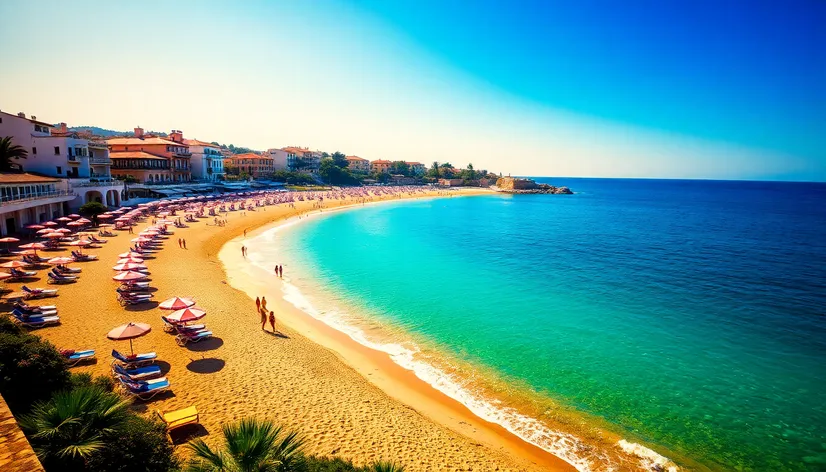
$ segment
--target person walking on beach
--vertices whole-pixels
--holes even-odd
[[[244,232],[244,236],[246,239],[247,234],[247,230],[245,227]]]
[[[183,249],[187,249],[186,244],[186,243],[185,239],[182,239],[182,241]]]
[[[261,302],[259,297],[256,297],[255,304],[256,302],[257,311],[260,312],[261,310]]]
[[[178,239],[179,248],[182,248],[182,240],[183,239],[179,238]]]
[[[269,314],[269,321],[271,325],[272,329],[272,332],[275,333],[276,331],[276,323],[275,316],[273,311],[270,311]]]
[[[265,328],[267,321],[267,313],[265,309],[259,309],[259,311],[261,318],[262,325],[261,328],[262,330],[266,331]]]
[[[283,265],[279,265],[278,268],[279,277],[282,278],[283,278]]]
[[[266,316],[267,307],[266,304],[267,304],[266,299],[263,295],[261,301],[261,308],[264,312]]]

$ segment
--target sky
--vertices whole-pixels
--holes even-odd
[[[0,47],[4,63],[0,78],[0,110],[37,116],[39,120],[126,130],[136,127],[164,131],[182,129],[186,137],[260,149],[295,145],[375,159],[451,163],[515,175],[786,180],[826,181],[826,27],[826,2],[819,0],[618,1],[456,0],[130,1],[4,0],[0,2]]]

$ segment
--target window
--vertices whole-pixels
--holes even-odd
[[[37,154],[37,149],[38,148],[34,147],[32,149],[32,154],[35,155]]]
[[[55,146],[54,149],[54,153],[55,155],[59,155],[60,153],[60,148],[59,146]]]
[[[59,175],[63,174],[62,173],[62,168],[61,166],[57,166],[57,172],[55,172]]]

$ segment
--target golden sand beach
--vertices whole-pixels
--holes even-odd
[[[131,236],[122,230],[101,248],[88,251],[99,256],[100,261],[75,264],[83,269],[79,283],[59,286],[59,297],[33,303],[58,305],[61,325],[35,331],[61,349],[96,349],[98,362],[73,369],[108,376],[111,348],[129,351],[129,343],[109,341],[105,334],[113,327],[130,321],[150,323],[152,332],[134,341],[135,352],[156,352],[171,383],[171,392],[147,402],[137,402],[134,407],[148,414],[196,405],[201,414],[201,429],[185,429],[172,435],[177,445],[198,434],[210,443],[219,441],[221,424],[249,416],[270,419],[304,433],[310,453],[339,456],[361,464],[376,460],[395,460],[411,471],[440,470],[575,470],[562,460],[525,442],[499,426],[476,417],[468,409],[392,362],[385,353],[371,350],[305,314],[283,300],[279,279],[255,277],[240,252],[245,230],[250,238],[257,229],[314,210],[314,201],[296,202],[294,208],[283,205],[263,207],[256,211],[227,213],[227,226],[214,226],[212,218],[202,219],[186,228],[177,228],[154,259],[147,259],[156,303],[177,295],[193,297],[208,314],[204,320],[215,339],[179,348],[172,335],[165,333],[155,303],[124,308],[117,303],[112,269],[118,254],[129,249]],[[280,336],[262,332],[253,298],[266,295],[268,307],[276,312]],[[325,201],[325,209],[355,204],[355,201]],[[440,192],[418,193],[413,198],[438,197]],[[45,271],[41,280],[27,285],[46,288]],[[487,190],[474,189],[450,194],[480,194]],[[185,238],[188,249],[178,248],[177,238]],[[135,234],[151,223],[146,222],[135,228]],[[21,284],[9,283],[8,287],[17,290]]]

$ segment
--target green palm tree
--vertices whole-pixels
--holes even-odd
[[[58,470],[80,470],[89,457],[104,446],[103,435],[116,430],[123,425],[128,416],[129,403],[118,395],[95,386],[86,386],[56,393],[49,401],[35,405],[31,413],[21,418],[21,425],[28,435],[39,458],[47,469]]]
[[[270,421],[249,418],[241,420],[237,423],[222,426],[225,444],[224,450],[218,451],[213,450],[200,438],[188,444],[194,455],[187,468],[191,472],[289,472],[300,471],[304,469],[303,439],[295,432],[285,432],[281,426],[276,426]]]
[[[394,462],[381,461],[377,461],[372,464],[368,469],[369,472],[404,472],[404,466],[401,465]]]
[[[11,137],[0,138],[0,171],[8,171],[14,169],[22,169],[21,165],[16,163],[12,163],[12,159],[26,159],[28,154],[25,148],[21,146],[12,144]]]

